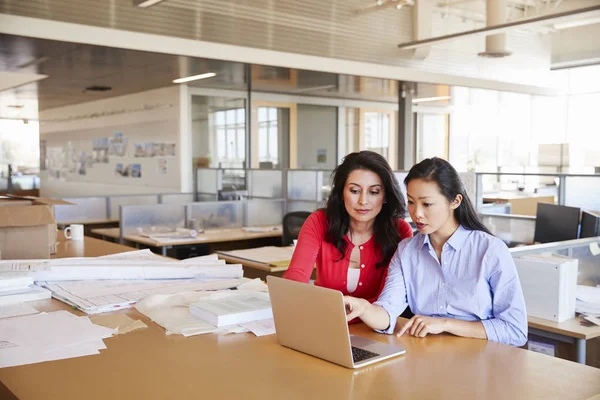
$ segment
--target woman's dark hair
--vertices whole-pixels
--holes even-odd
[[[441,194],[450,202],[454,201],[459,193],[462,197],[461,204],[454,211],[454,215],[459,224],[471,230],[478,230],[491,234],[481,221],[476,212],[457,172],[449,162],[440,158],[434,157],[433,158],[425,159],[412,167],[404,180],[405,184],[408,188],[408,184],[411,180],[418,179],[435,182],[437,184]]]
[[[344,204],[344,191],[347,179],[351,172],[358,169],[372,171],[378,175],[383,185],[385,196],[385,201],[380,212],[376,217],[374,223],[374,239],[379,246],[383,256],[382,261],[378,263],[377,268],[388,264],[396,249],[401,238],[398,232],[398,218],[404,217],[406,212],[406,204],[397,180],[387,161],[380,154],[370,151],[361,151],[349,154],[344,158],[342,163],[336,167],[332,174],[333,178],[333,186],[325,210],[329,225],[324,239],[335,246],[341,254],[340,260],[344,258],[348,244],[343,240],[349,229],[350,219]]]

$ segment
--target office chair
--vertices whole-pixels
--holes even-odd
[[[283,225],[282,230],[282,246],[288,246],[292,244],[294,239],[297,239],[301,228],[305,220],[310,216],[311,212],[303,211],[297,211],[288,213],[284,216],[282,224]]]

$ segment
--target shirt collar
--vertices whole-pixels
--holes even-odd
[[[460,250],[466,241],[470,231],[461,225],[460,224],[458,228],[451,236],[447,242],[452,248],[456,250]],[[420,242],[416,244],[418,249],[421,250],[426,243],[429,248],[433,248],[428,235],[420,235]]]

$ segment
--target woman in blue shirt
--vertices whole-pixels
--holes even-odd
[[[398,336],[406,333],[418,337],[445,332],[460,336],[485,339],[517,346],[523,346],[527,340],[527,317],[522,291],[514,262],[506,245],[489,233],[478,217],[467,195],[457,172],[447,161],[437,158],[426,159],[412,167],[405,180],[407,191],[409,213],[419,232],[415,237],[402,240],[390,263],[384,289],[376,302],[371,304],[366,301],[348,296],[344,297],[349,320],[357,317],[374,329],[390,334],[394,332],[397,317],[409,306],[415,315],[399,329]]]

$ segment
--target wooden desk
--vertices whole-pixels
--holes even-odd
[[[135,248],[105,241],[100,239],[92,238],[84,235],[84,241],[76,241],[65,239],[63,231],[58,231],[58,238],[57,253],[51,257],[54,258],[81,257],[94,257],[130,251],[136,250]]]
[[[101,219],[99,220],[91,220],[75,221],[61,222],[57,222],[57,226],[60,231],[71,224],[80,224],[84,225],[84,235],[90,235],[94,229],[111,228],[118,228],[119,224],[119,219]]]
[[[266,275],[271,275],[282,276],[284,272],[288,269],[294,250],[293,246],[280,247],[270,246],[243,250],[221,251],[216,252],[219,258],[233,264],[242,264],[244,271],[244,277],[251,278],[259,278],[266,280]],[[281,265],[282,263],[287,261],[287,265]],[[270,263],[276,261],[275,265]]]
[[[266,232],[249,232],[245,231],[241,228],[219,229],[215,230],[207,230],[203,233],[199,234],[196,238],[174,242],[170,241],[161,242],[150,238],[139,235],[127,235],[121,238],[119,228],[113,228],[111,229],[93,229],[92,233],[111,238],[116,238],[124,242],[130,242],[138,245],[142,245],[159,248],[162,255],[166,255],[166,249],[179,246],[205,244],[210,245],[213,252],[219,249],[239,248],[242,247],[239,242],[250,241],[254,241],[267,238],[281,238],[283,230],[279,229]],[[218,246],[213,246],[218,243],[223,245]]]
[[[600,336],[600,326],[596,326],[588,327],[579,325],[579,317],[559,323],[534,317],[528,317],[528,321],[529,333],[548,338],[568,343],[576,342],[577,354],[576,359],[578,363],[586,364],[586,341]]]
[[[499,193],[493,193],[483,194],[482,198],[485,203],[510,203],[512,209],[511,214],[522,215],[536,216],[538,202],[554,204],[554,196],[544,196],[532,194],[523,194],[508,192],[501,192]]]
[[[586,399],[600,392],[600,370],[591,367],[488,341],[440,335],[420,339],[406,336],[401,338],[379,334],[361,324],[351,325],[351,332],[376,340],[404,345],[407,349],[406,355],[353,371],[280,346],[275,335],[256,337],[250,333],[226,335],[202,335],[186,338],[179,335],[166,336],[164,330],[133,309],[119,311],[145,322],[148,328],[104,340],[108,348],[97,355],[24,366],[0,369],[0,381],[21,400],[38,399],[52,400],[87,399],[188,399],[197,398],[220,399],[313,399],[458,399],[483,398],[532,399],[564,398]],[[30,303],[35,307],[44,311],[70,308],[54,299]],[[10,398],[8,393],[2,393],[0,387],[0,398]]]

